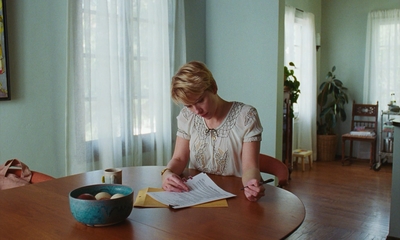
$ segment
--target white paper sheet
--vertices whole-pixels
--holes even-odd
[[[156,200],[171,207],[175,209],[188,207],[204,203],[227,198],[233,197],[237,196],[225,191],[219,187],[210,179],[208,175],[204,173],[200,173],[187,181],[186,183],[191,190],[188,192],[183,192],[179,193],[175,192],[169,192],[165,191],[161,192],[148,192],[147,194]]]

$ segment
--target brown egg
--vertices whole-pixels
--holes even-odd
[[[109,193],[105,192],[100,192],[96,194],[95,197],[97,200],[103,200],[110,199],[111,197],[111,195]]]
[[[80,195],[79,194],[78,199],[95,200],[97,199],[92,195],[88,193],[84,193]]]

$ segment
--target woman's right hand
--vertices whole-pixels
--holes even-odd
[[[163,190],[171,192],[186,192],[190,190],[189,188],[180,177],[176,174],[170,171],[166,171],[162,176],[163,181],[162,182],[162,186]]]

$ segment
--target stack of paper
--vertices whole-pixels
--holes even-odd
[[[203,207],[216,207],[227,206],[226,201],[222,202],[218,202],[217,200],[225,200],[226,198],[235,197],[236,195],[225,191],[215,184],[208,175],[204,173],[200,173],[187,181],[186,183],[190,190],[189,192],[170,192],[148,188],[146,192],[142,190],[142,194],[146,194],[152,198],[145,201],[146,196],[139,194],[134,206],[147,207],[170,207],[175,209],[188,207],[193,206],[200,206],[200,204],[209,203]],[[211,204],[210,202],[214,203],[216,204]],[[158,204],[161,203],[161,206]]]

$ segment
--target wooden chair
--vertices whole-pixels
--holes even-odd
[[[55,178],[46,174],[40,172],[34,171],[31,170],[32,177],[30,183],[34,184],[37,183],[46,181],[55,179]],[[21,174],[21,169],[11,169],[10,167],[9,172],[17,175],[18,176],[22,175]]]
[[[278,179],[278,187],[284,188],[283,187],[289,184],[289,171],[287,166],[281,161],[273,157],[264,154],[260,154],[259,159],[259,161],[260,171],[266,173],[276,176]]]
[[[346,160],[345,155],[345,143],[347,140],[350,141],[350,152],[348,160],[351,162],[353,147],[353,141],[370,142],[370,167],[375,161],[375,157],[377,140],[378,112],[378,102],[375,104],[356,104],[354,100],[353,105],[351,123],[351,132],[342,135],[342,162],[343,166]]]

